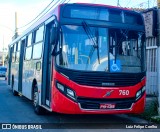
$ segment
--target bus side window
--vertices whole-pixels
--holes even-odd
[[[32,55],[32,46],[26,48],[25,56],[25,60],[30,60]]]
[[[31,32],[28,36],[28,37],[27,45],[25,46],[30,46],[32,43],[32,34]]]
[[[30,60],[32,56],[32,44],[33,40],[31,39],[33,39],[32,35],[33,37],[32,33],[30,33],[27,38],[26,48],[25,49],[25,53],[24,60]]]
[[[16,44],[14,44],[13,47],[12,58],[12,62],[15,62],[15,56],[16,48]]]
[[[13,50],[14,54],[17,50],[17,43],[15,43],[14,46],[14,52]]]
[[[16,52],[16,62],[19,62],[20,52],[18,52],[20,51]]]
[[[34,45],[33,48],[33,57],[31,58],[36,59],[40,59],[42,54],[42,42],[39,43]]]
[[[42,26],[37,30],[36,30],[35,43],[36,43],[43,40],[43,38],[44,26]]]
[[[15,53],[13,51],[12,56],[12,62],[15,62]]]
[[[17,47],[17,51],[20,51],[21,43],[21,41],[20,41],[16,44],[18,44]]]
[[[18,62],[19,62],[20,52],[20,48],[21,44],[20,46],[21,42],[22,41],[20,41],[16,43],[17,45],[17,49],[15,54],[16,56],[15,57],[15,61]]]

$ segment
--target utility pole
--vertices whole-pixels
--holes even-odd
[[[159,10],[160,6],[160,0],[157,0],[157,7]]]
[[[149,7],[149,0],[148,1],[148,9]]]
[[[17,19],[17,12],[15,12],[15,33],[12,39],[14,40],[15,39],[18,37],[18,31],[17,24],[18,26],[17,22],[18,24]]]
[[[2,66],[4,66],[4,53],[5,55],[4,50],[4,35],[3,33],[3,37],[2,40],[3,38],[2,42],[3,40],[2,44],[3,43],[2,56]]]
[[[120,6],[119,0],[117,0],[117,6]]]

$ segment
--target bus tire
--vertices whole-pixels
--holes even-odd
[[[38,88],[35,86],[33,90],[33,102],[34,110],[36,114],[41,115],[45,114],[46,110],[45,112],[45,109],[40,106],[39,105],[38,101],[39,103],[39,99]]]
[[[12,79],[11,86],[12,92],[14,96],[18,96],[18,92],[14,90],[14,75],[12,75]]]

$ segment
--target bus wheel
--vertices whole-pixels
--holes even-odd
[[[36,86],[34,89],[33,96],[33,100],[34,110],[36,114],[41,115],[45,113],[45,109],[38,105],[40,104],[37,102],[39,102],[39,98],[38,89]]]
[[[12,74],[12,79],[11,86],[12,92],[14,96],[18,96],[18,92],[14,90],[14,76]]]

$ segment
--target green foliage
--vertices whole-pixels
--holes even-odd
[[[156,123],[160,124],[160,116],[153,116],[152,118],[151,116],[151,121]]]
[[[152,122],[160,123],[160,117],[156,115],[158,115],[158,102],[157,98],[153,97],[154,98],[148,98],[146,101],[145,109],[144,113],[138,115],[134,115],[142,118],[143,118]]]

